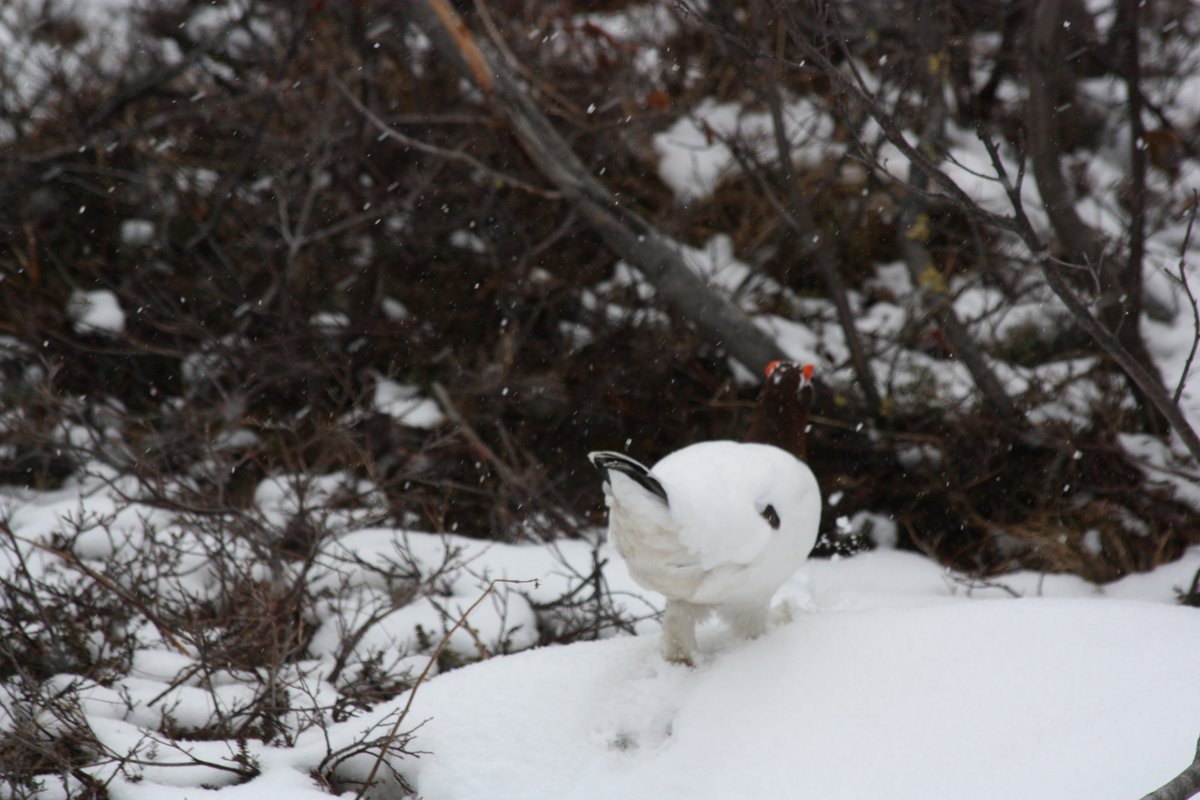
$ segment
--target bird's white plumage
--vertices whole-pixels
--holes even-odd
[[[790,454],[774,446],[726,441],[712,441],[695,444],[670,454],[656,464],[651,472],[662,484],[669,497],[672,516],[678,523],[680,540],[685,547],[696,555],[702,568],[709,569],[725,564],[750,564],[761,555],[774,536],[780,536],[762,515],[768,505],[773,506],[782,520],[786,514],[792,523],[780,538],[795,535],[797,522],[813,509],[804,503],[805,499],[817,499],[816,482],[808,468]],[[815,524],[812,529],[815,543]]]
[[[639,583],[668,597],[667,639],[668,657],[688,661],[693,641],[690,628],[694,620],[715,609],[737,624],[738,619],[748,620],[742,632],[752,636],[761,631],[772,596],[807,557],[815,543],[822,504],[817,483],[808,467],[788,452],[769,445],[716,441],[690,445],[663,458],[648,473],[665,489],[667,503],[624,473],[609,470],[605,492],[610,514],[609,529],[611,539]],[[779,521],[777,529],[763,516],[769,505]],[[673,602],[675,635],[672,642]]]

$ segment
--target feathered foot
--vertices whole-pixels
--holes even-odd
[[[794,620],[798,609],[792,600],[785,598],[771,608],[770,615],[770,621],[771,625],[776,627],[789,624]]]
[[[693,656],[697,647],[695,628],[697,621],[707,614],[707,610],[684,601],[668,599],[663,618],[663,655],[667,661],[688,666],[694,666]]]
[[[735,634],[745,639],[753,639],[762,635],[767,631],[768,611],[769,607],[767,603],[753,603],[724,606],[719,611],[721,616],[729,625]]]

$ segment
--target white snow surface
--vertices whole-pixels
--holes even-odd
[[[664,664],[649,640],[637,638],[529,652],[448,675],[431,684],[413,712],[428,720],[420,741],[435,754],[416,763],[410,777],[425,798],[762,798],[815,797],[960,798],[1008,800],[1016,797],[1135,798],[1173,776],[1190,759],[1199,712],[1200,616],[1195,610],[1096,600],[937,601],[915,607],[823,608],[748,645],[719,644],[710,661],[693,670]]]
[[[73,321],[73,326],[78,333],[98,333],[113,335],[122,333],[125,328],[126,316],[115,293],[109,290],[97,290],[93,291],[75,291],[68,302],[68,313]]]
[[[700,200],[711,195],[722,178],[737,170],[737,160],[729,143],[734,142],[746,145],[759,157],[769,159],[774,151],[771,116],[765,112],[750,112],[738,103],[720,103],[706,99],[665,131],[654,136],[653,146],[659,158],[658,171],[661,178],[680,200]],[[834,146],[829,142],[833,128],[832,120],[807,99],[797,99],[784,104],[783,113],[786,134],[793,147],[793,158],[800,164],[812,165],[831,155]]]
[[[793,620],[752,641],[740,641],[716,620],[701,626],[696,668],[668,665],[659,655],[657,623],[645,617],[634,636],[610,633],[600,641],[535,648],[537,628],[559,624],[537,609],[587,583],[598,559],[615,604],[633,617],[652,611],[662,599],[639,590],[612,548],[583,540],[505,545],[454,536],[363,525],[357,513],[340,513],[326,522],[341,532],[324,542],[310,579],[324,600],[310,658],[279,679],[313,706],[290,711],[291,746],[244,743],[261,772],[243,785],[213,766],[237,756],[237,742],[187,740],[220,713],[234,719],[251,704],[254,675],[223,670],[201,677],[195,652],[177,652],[149,625],[130,631],[137,643],[131,670],[104,687],[59,674],[52,686],[80,698],[86,720],[98,739],[117,752],[137,751],[143,763],[120,770],[113,763],[85,768],[118,800],[212,797],[297,800],[330,796],[308,776],[329,752],[386,730],[410,698],[407,693],[338,722],[321,717],[369,661],[419,674],[431,656],[430,647],[497,577],[538,583],[497,585],[449,644],[461,658],[489,657],[421,683],[400,728],[414,737],[392,763],[422,798],[609,798],[850,797],[1007,799],[1015,797],[1136,798],[1167,781],[1191,760],[1200,719],[1200,611],[1175,605],[1176,592],[1200,569],[1200,547],[1160,569],[1099,587],[1070,576],[1018,573],[987,583],[949,573],[921,556],[887,548],[841,560],[809,560],[777,595],[798,610]],[[14,536],[0,552],[0,569],[61,576],[62,561],[34,545],[91,526],[72,546],[95,570],[118,569],[151,540],[174,537],[199,558],[204,538],[179,528],[163,510],[117,503],[113,488],[97,478],[43,493],[5,488],[0,495]],[[265,519],[280,521],[298,500],[287,479],[266,480],[255,495]],[[350,489],[365,497],[370,489],[336,474],[318,477],[308,500]],[[395,604],[399,576],[437,589]],[[343,781],[365,777],[372,760],[360,754],[341,766]],[[40,797],[67,797],[79,784],[46,777]],[[336,686],[327,679],[351,632],[359,632]],[[185,589],[201,598],[210,579],[196,560]],[[0,708],[13,709],[12,686],[0,684]],[[397,796],[384,784],[372,796]],[[0,731],[13,724],[4,711]]]
[[[156,226],[152,221],[143,219],[131,218],[122,222],[120,226],[119,238],[124,244],[135,247],[148,245],[153,242],[156,234]]]
[[[67,93],[80,84],[83,76],[91,76],[98,69],[116,69],[130,50],[146,42],[135,42],[130,26],[131,12],[139,3],[134,0],[64,0],[54,3],[26,2],[0,3],[0,71],[6,78],[4,89],[6,108],[14,109],[13,120],[29,109],[34,120],[42,117],[44,99],[54,95],[46,88],[59,83]],[[81,39],[71,46],[64,46],[43,30],[47,19],[78,22]],[[9,116],[0,117],[0,143],[8,144],[16,133]]]
[[[444,421],[445,416],[435,401],[420,395],[420,386],[399,383],[378,375],[376,382],[373,399],[376,410],[393,417],[407,426],[427,429],[439,427]]]

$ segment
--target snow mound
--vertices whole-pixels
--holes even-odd
[[[107,289],[94,291],[75,291],[68,302],[68,312],[78,333],[99,333],[111,335],[121,334],[125,329],[126,316],[115,294]]]
[[[860,797],[914,798],[1137,797],[1169,779],[1190,761],[1200,717],[1200,614],[1185,608],[1116,601],[1030,599],[947,603],[917,608],[810,613],[750,644],[723,641],[695,671],[662,662],[652,638],[621,639],[534,651],[495,660],[440,677],[419,695],[411,718],[428,721],[419,733],[420,749],[431,754],[401,767],[426,800],[465,798]]]
[[[131,623],[129,668],[101,684],[70,672],[51,676],[42,689],[54,697],[77,697],[81,722],[113,758],[80,768],[115,800],[193,798],[201,787],[221,786],[220,798],[329,797],[312,775],[335,778],[342,792],[352,791],[371,769],[380,735],[393,727],[402,734],[389,765],[426,800],[467,798],[858,797],[914,798],[1139,797],[1168,780],[1191,760],[1200,713],[1200,611],[1175,605],[1176,587],[1188,586],[1200,565],[1200,546],[1156,570],[1099,587],[1072,576],[1022,572],[985,582],[952,573],[914,553],[883,549],[846,559],[810,560],[778,593],[797,610],[794,621],[746,643],[715,621],[701,627],[698,668],[688,669],[662,661],[653,613],[662,598],[641,593],[610,546],[583,540],[512,545],[384,527],[362,527],[371,487],[335,473],[306,481],[277,475],[260,483],[253,502],[263,522],[281,530],[303,503],[334,506],[321,518],[331,529],[309,565],[315,629],[304,658],[282,666],[274,684],[286,688],[290,705],[279,718],[286,737],[209,740],[215,726],[248,723],[264,676],[242,668],[204,670],[199,651],[173,646],[147,621]],[[48,492],[4,489],[12,544],[0,557],[0,572],[72,579],[43,543],[68,540],[76,556],[113,576],[136,560],[134,555],[163,537],[188,553],[177,580],[167,570],[158,589],[164,603],[184,591],[200,601],[222,588],[204,568],[205,537],[159,509],[116,501],[120,489],[98,477]],[[597,628],[601,641],[524,650],[576,624],[572,607],[553,607],[596,586],[607,586],[615,612],[631,620],[637,637]],[[426,670],[433,678],[388,700],[362,705],[353,687],[377,674],[408,682]],[[0,684],[0,735],[34,711],[10,680]],[[41,798],[72,797],[83,789],[78,777],[39,776]],[[443,674],[436,643],[478,598],[466,624],[447,639],[448,664],[480,661]],[[357,510],[337,507],[346,491],[366,504]],[[216,541],[220,548],[251,556],[242,543]],[[394,796],[395,785],[384,783],[371,796]],[[228,767],[253,763],[253,776]],[[491,585],[494,578],[536,583]]]
[[[444,414],[434,400],[421,396],[419,387],[392,381],[380,376],[376,382],[374,394],[374,405],[377,411],[388,415],[409,426],[426,429],[436,428],[445,421]]]

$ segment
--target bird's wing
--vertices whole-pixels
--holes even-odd
[[[634,579],[644,587],[675,597],[691,596],[706,576],[695,551],[684,543],[680,536],[680,526],[667,503],[624,472],[614,471],[604,489],[609,511],[609,533],[610,539],[626,563]]]
[[[644,465],[625,455],[609,451],[589,453],[589,458],[603,474],[606,503],[609,509],[609,536],[638,582],[657,591],[683,596],[691,593],[703,576],[697,554],[680,539],[680,525],[674,515],[670,496],[661,483]]]
[[[706,442],[682,449],[654,466],[655,473],[672,498],[673,517],[678,524],[680,543],[694,554],[701,567],[708,569],[723,565],[745,565],[760,559],[775,539],[793,529],[811,493],[805,482],[812,477],[807,468],[788,453],[770,446],[729,442]],[[784,531],[770,521],[773,516],[784,515]]]

